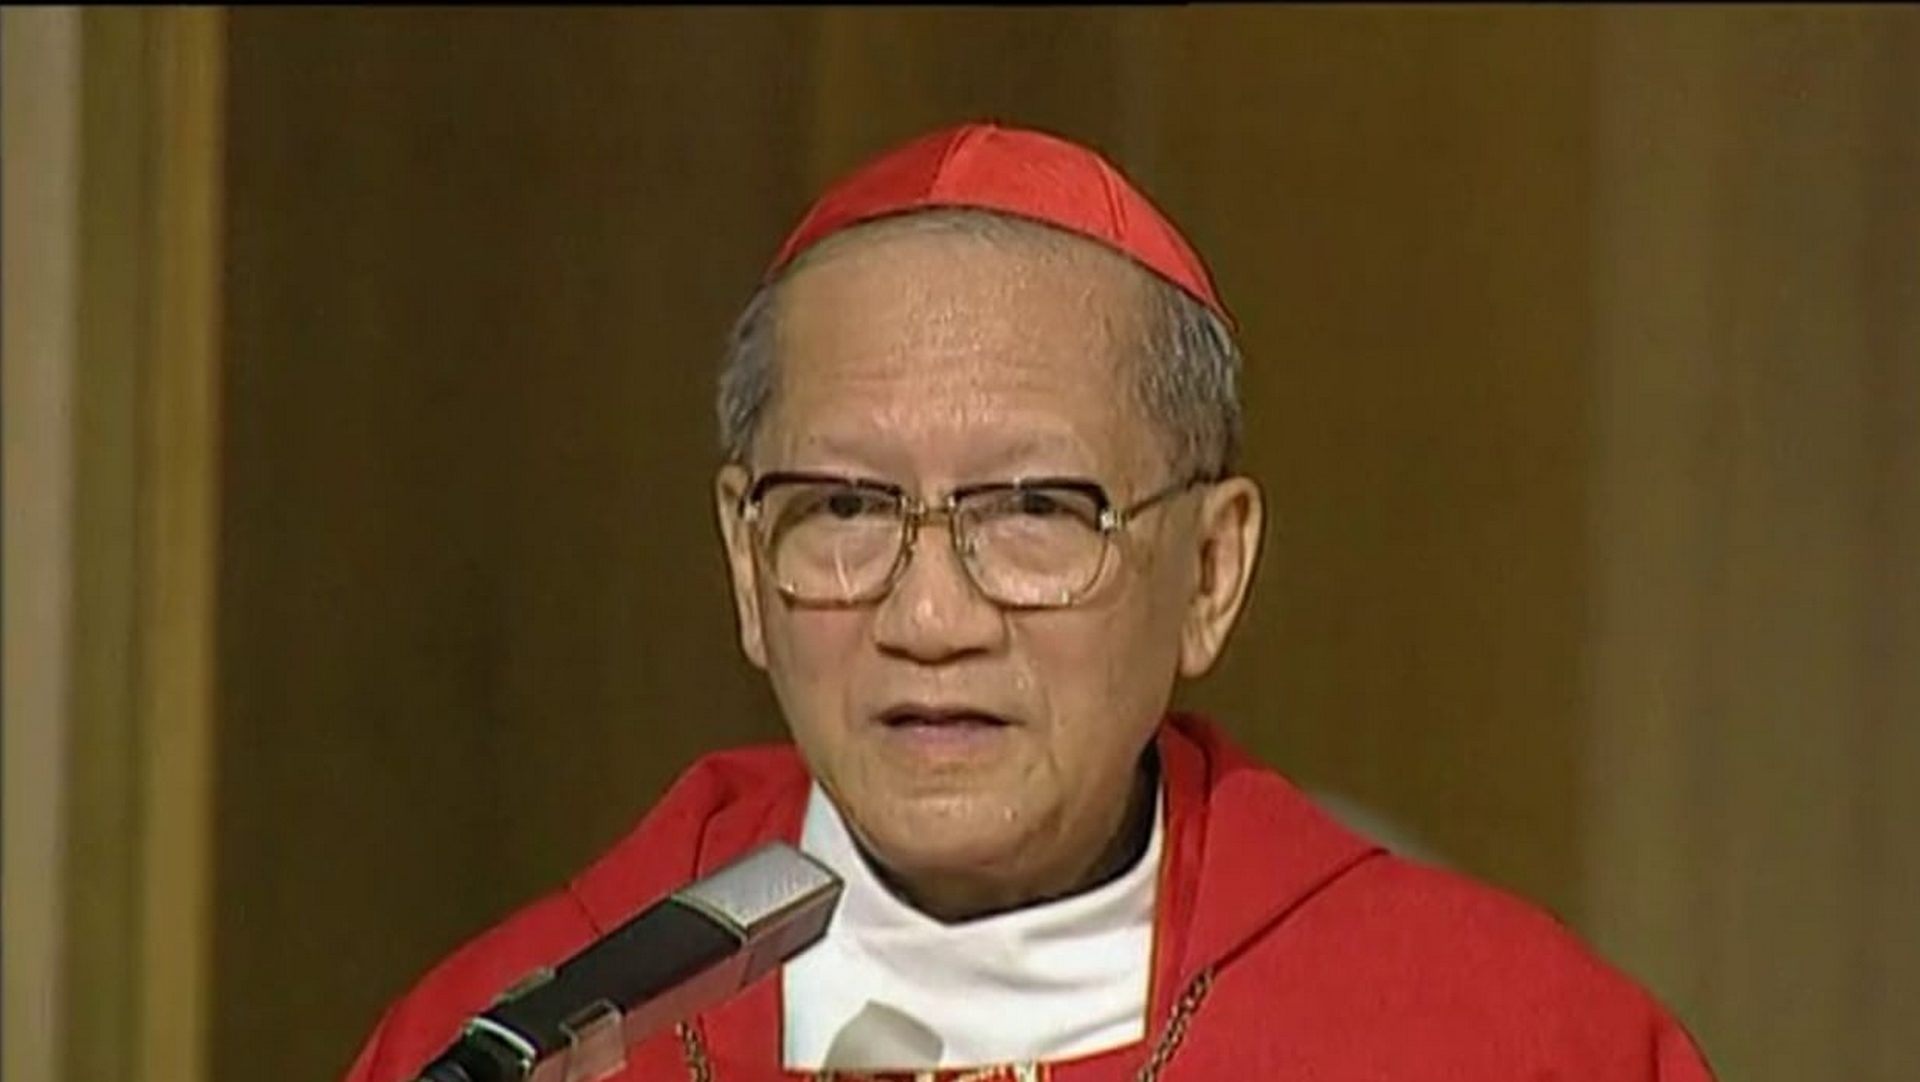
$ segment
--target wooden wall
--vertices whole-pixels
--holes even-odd
[[[11,1078],[55,1079],[60,1068],[58,1004],[64,992],[64,833],[61,828],[70,676],[73,450],[69,420],[74,393],[80,108],[81,30],[77,11],[10,8],[0,13],[0,96],[3,106],[0,193],[0,243],[4,244],[0,332],[4,337],[4,568],[4,747],[0,759],[4,836],[0,841],[4,983],[0,1075]],[[33,276],[10,270],[30,263]]]
[[[133,10],[8,9],[6,27],[6,795],[5,1071],[7,1079],[193,1079],[205,1076],[213,849],[210,827],[218,418],[220,139],[225,38],[217,9]]]
[[[220,141],[218,491],[212,680],[204,1053],[210,1078],[335,1078],[384,1004],[445,950],[563,878],[616,837],[699,752],[780,733],[771,699],[737,655],[706,489],[713,458],[712,377],[723,334],[765,259],[820,185],[874,151],[932,126],[983,116],[1059,130],[1110,152],[1195,239],[1241,321],[1248,360],[1248,468],[1267,485],[1273,519],[1252,610],[1221,671],[1188,692],[1267,760],[1317,789],[1357,800],[1456,865],[1551,906],[1676,1005],[1728,1078],[1905,1080],[1920,1071],[1909,1019],[1920,1010],[1920,877],[1905,826],[1920,819],[1920,560],[1920,206],[1920,18],[1910,11],[1366,9],[251,10],[226,13]],[[165,712],[135,726],[151,746],[173,737]]]
[[[1579,899],[1577,772],[1588,276],[1588,45],[1583,22],[1535,12],[1473,18],[1344,13],[952,12],[234,12],[231,24],[230,225],[221,805],[222,863],[216,1061],[223,1071],[340,1062],[347,1033],[429,959],[604,846],[701,749],[779,733],[769,701],[735,651],[705,491],[712,456],[711,373],[721,335],[761,263],[820,183],[891,142],[961,116],[995,116],[1072,133],[1126,160],[1208,254],[1246,328],[1252,469],[1272,487],[1278,524],[1252,619],[1225,669],[1196,694],[1274,763],[1378,807],[1457,861],[1565,910]]]
[[[1599,25],[1594,296],[1591,614],[1586,664],[1588,705],[1585,928],[1683,1006],[1728,1079],[1920,1078],[1920,765],[1920,58],[1920,12],[1781,10],[1749,13],[1615,11]]]

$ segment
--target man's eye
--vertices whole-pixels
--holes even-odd
[[[1018,493],[1015,502],[1015,508],[1019,514],[1036,517],[1051,517],[1067,510],[1062,501],[1055,495],[1039,491],[1028,490]]]
[[[828,494],[821,502],[821,507],[829,514],[838,519],[852,519],[870,511],[874,501],[866,494],[852,489],[843,489]]]

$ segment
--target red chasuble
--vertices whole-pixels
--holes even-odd
[[[1661,1006],[1534,907],[1465,878],[1398,859],[1334,822],[1280,776],[1248,759],[1205,719],[1175,714],[1158,734],[1167,806],[1146,1038],[1127,1047],[1076,1059],[902,1078],[1095,1082],[1153,1076],[1176,1082],[1233,1079],[1394,1082],[1706,1082],[1712,1075],[1688,1035]],[[768,840],[798,842],[810,779],[790,746],[715,753],[692,766],[637,828],[567,887],[525,908],[444,960],[388,1010],[348,1073],[346,1082],[407,1082],[501,991],[538,966],[556,965],[655,900]],[[631,1054],[621,1082],[707,1078],[720,1082],[790,1082],[781,1065],[781,983],[776,973],[686,1026],[647,1038]]]

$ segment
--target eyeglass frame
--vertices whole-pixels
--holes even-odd
[[[1217,483],[1220,477],[1199,472],[1155,490],[1129,504],[1117,507],[1102,484],[1084,477],[1046,476],[956,485],[937,501],[924,501],[897,484],[873,478],[816,471],[771,471],[752,476],[735,509],[755,541],[754,547],[771,570],[773,562],[768,531],[761,528],[760,508],[768,490],[782,484],[832,484],[885,495],[897,505],[902,534],[892,566],[876,587],[861,596],[839,600],[817,600],[796,595],[786,584],[775,582],[776,589],[789,603],[820,608],[854,608],[877,603],[890,595],[912,562],[921,527],[933,519],[945,519],[950,544],[972,588],[996,607],[1013,612],[1069,609],[1085,600],[1104,577],[1115,535],[1124,530],[1139,514],[1198,485]],[[981,584],[959,530],[953,527],[960,502],[985,493],[1018,492],[1034,489],[1070,489],[1087,496],[1095,503],[1101,547],[1099,559],[1086,581],[1061,601],[1017,603],[1000,600]]]

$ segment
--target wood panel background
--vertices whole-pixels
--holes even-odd
[[[1586,928],[1682,1005],[1727,1078],[1920,1078],[1920,922],[1920,654],[1920,66],[1920,12],[1758,11],[1730,23],[1712,13],[1610,12],[1599,27],[1595,300],[1592,619],[1590,629]]]
[[[1539,15],[1466,19],[1320,13],[1194,18],[1163,12],[806,11],[802,12],[235,12],[232,27],[228,496],[224,592],[223,805],[272,812],[221,816],[220,986],[257,989],[301,972],[297,991],[227,999],[213,1044],[223,1072],[262,1067],[261,1032],[277,1065],[339,1064],[346,1033],[429,959],[582,862],[631,822],[676,770],[705,748],[779,733],[769,701],[735,652],[706,501],[712,368],[723,331],[765,257],[820,183],[885,145],[958,116],[1003,116],[1151,158],[1152,190],[1209,254],[1246,327],[1251,425],[1249,467],[1272,486],[1279,524],[1252,621],[1225,668],[1195,696],[1297,777],[1370,803],[1460,863],[1565,910],[1579,899],[1576,783],[1587,280],[1587,44],[1580,21]]]
[[[737,654],[707,498],[714,368],[725,329],[771,250],[822,183],[895,140],[965,117],[992,117],[1068,133],[1112,154],[1194,237],[1244,326],[1251,470],[1268,487],[1273,521],[1252,609],[1220,672],[1187,692],[1268,761],[1317,789],[1356,800],[1458,866],[1551,906],[1674,1004],[1729,1079],[1895,1082],[1920,1074],[1910,1019],[1920,1010],[1920,875],[1910,838],[1920,780],[1920,416],[1920,18],[1912,11],[1370,9],[233,10],[225,18],[218,475],[207,944],[205,1052],[211,1077],[336,1078],[381,1007],[445,950],[564,877],[618,836],[699,752],[781,733],[771,700]]]
[[[71,661],[74,452],[71,425],[77,328],[81,34],[79,14],[70,9],[7,9],[0,13],[0,170],[0,240],[6,272],[0,283],[0,334],[4,339],[4,563],[0,599],[4,604],[4,743],[0,760],[4,837],[0,839],[0,931],[4,937],[4,986],[0,990],[0,1074],[8,1078],[60,1078],[59,1006],[65,991],[65,834],[62,821]],[[10,269],[33,265],[32,276]]]

